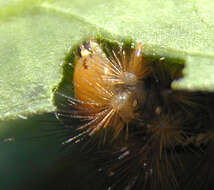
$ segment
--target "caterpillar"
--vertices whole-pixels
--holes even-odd
[[[183,65],[169,63],[164,61],[164,59],[155,60],[149,59],[144,56],[143,47],[142,43],[136,44],[131,43],[120,45],[107,42],[101,42],[98,40],[90,39],[77,47],[73,60],[74,65],[73,74],[73,96],[65,96],[68,109],[64,110],[61,107],[56,114],[58,119],[66,123],[65,118],[69,121],[79,120],[80,125],[74,129],[72,124],[67,124],[68,129],[72,129],[72,135],[63,143],[66,145],[74,145],[79,142],[86,142],[88,149],[93,150],[89,152],[96,164],[97,171],[102,173],[106,176],[109,189],[123,189],[127,190],[136,189],[141,189],[145,190],[150,189],[173,189],[177,190],[182,189],[191,189],[193,186],[191,182],[194,181],[194,184],[200,184],[200,178],[195,182],[193,177],[194,171],[190,174],[189,170],[193,158],[199,164],[204,151],[211,150],[213,139],[212,133],[213,127],[213,93],[203,92],[194,92],[182,90],[175,90],[171,88],[171,83],[175,80],[182,78],[182,71]],[[198,186],[201,190],[204,187]],[[209,188],[212,188],[211,183]]]

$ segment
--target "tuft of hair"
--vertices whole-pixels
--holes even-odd
[[[146,93],[144,83],[144,79],[148,76],[151,71],[151,69],[145,61],[144,62],[142,51],[142,44],[138,44],[134,49],[128,49],[118,48],[119,50],[111,51],[111,54],[106,55],[99,43],[92,39],[80,45],[78,51],[79,53],[75,58],[73,78],[74,98],[70,97],[68,101],[72,111],[67,114],[68,117],[73,118],[78,118],[85,123],[76,129],[79,131],[78,135],[71,138],[68,142],[76,141],[78,139],[86,135],[92,136],[99,131],[109,129],[113,130],[112,139],[116,139],[120,134],[126,131],[128,137],[128,126],[131,121],[137,119],[139,114],[138,111],[145,101]]]

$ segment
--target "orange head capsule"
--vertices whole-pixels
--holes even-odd
[[[102,79],[102,77],[107,75],[110,71],[110,67],[108,65],[105,60],[104,54],[100,47],[97,43],[93,41],[89,41],[80,47],[80,57],[77,56],[75,60],[75,66],[73,78],[75,97],[83,102],[82,106],[90,107],[92,108],[101,106],[105,104],[105,100],[108,96],[112,96],[108,93],[112,93],[106,88],[106,85]]]
[[[142,57],[142,46],[140,43],[133,52],[133,49],[131,53],[128,57],[125,51],[121,50],[120,54],[113,52],[111,57],[106,56],[100,45],[95,40],[91,40],[80,46],[80,56],[77,56],[75,60],[75,65],[73,78],[75,99],[75,106],[78,111],[79,118],[84,118],[87,122],[85,125],[78,128],[84,130],[91,134],[100,129],[112,127],[116,134],[133,119],[135,119],[137,115],[137,111],[144,101],[145,95],[144,84],[143,79],[148,75],[149,71]]]

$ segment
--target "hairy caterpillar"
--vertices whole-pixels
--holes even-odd
[[[171,82],[182,77],[182,65],[171,65],[161,60],[157,61],[144,60],[142,44],[123,46],[113,44],[111,48],[105,48],[103,44],[91,39],[80,45],[75,54],[73,81],[74,97],[67,97],[68,110],[59,109],[57,114],[58,118],[64,121],[65,117],[69,120],[78,119],[81,124],[76,128],[76,133],[66,140],[64,144],[72,144],[78,142],[89,142],[89,149],[93,149],[92,154],[96,161],[97,170],[105,174],[109,180],[109,188],[112,189],[180,189],[191,188],[192,186],[188,179],[195,179],[187,171],[191,164],[191,160],[198,154],[202,156],[202,152],[212,145],[212,135],[209,135],[213,127],[213,94],[204,92],[190,92],[182,90],[175,90],[171,89]],[[201,180],[195,182],[197,185]],[[94,146],[90,144],[100,144]],[[68,128],[72,127],[69,123]]]

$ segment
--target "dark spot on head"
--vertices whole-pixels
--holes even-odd
[[[90,41],[88,42],[86,42],[83,44],[85,48],[86,49],[90,51],[91,49]]]
[[[83,61],[83,65],[84,69],[88,69],[87,60],[85,58]]]

